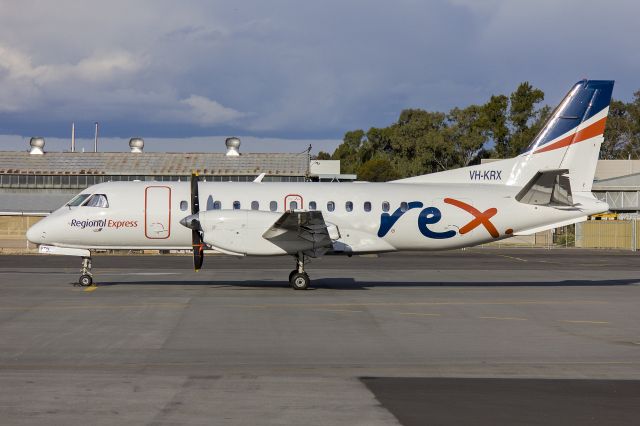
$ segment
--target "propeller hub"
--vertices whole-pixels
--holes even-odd
[[[195,214],[190,215],[180,220],[180,224],[190,229],[195,230],[201,230],[199,218],[199,213],[195,213]]]

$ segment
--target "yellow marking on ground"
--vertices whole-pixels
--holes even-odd
[[[357,313],[361,313],[365,311],[357,310],[339,309],[313,309],[314,311],[333,312],[344,312]]]
[[[599,321],[581,320],[561,320],[561,322],[573,323],[582,324],[580,323],[589,324],[609,324],[609,322],[607,321]]]
[[[437,317],[441,316],[440,314],[432,313],[425,313],[407,312],[398,312],[398,314],[403,315],[425,316],[435,317],[437,316]]]
[[[487,319],[504,320],[511,320],[524,321],[528,320],[526,318],[514,317],[505,317],[485,316],[481,316],[477,318],[483,319]]]
[[[82,291],[87,292],[92,292],[96,290],[97,290],[98,287],[96,285],[92,285],[87,287]]]
[[[538,301],[522,300],[507,300],[503,301],[471,302],[456,302],[452,301],[432,302],[379,302],[357,303],[336,303],[316,304],[310,303],[290,304],[263,304],[257,305],[231,304],[222,306],[233,308],[338,308],[361,307],[377,307],[400,306],[463,306],[468,305],[473,306],[496,305],[561,305],[584,304],[598,304],[609,303],[605,301],[589,300],[557,301],[552,300],[546,301],[542,300]]]
[[[527,260],[520,258],[512,256],[507,255],[497,254],[497,256],[498,256],[511,259],[520,261],[525,262],[527,262]]]
[[[70,305],[48,306],[0,306],[0,311],[7,310],[56,310],[79,309],[88,309],[92,310],[99,309],[130,309],[153,308],[185,308],[189,304],[172,303],[146,304],[132,305],[97,305],[88,303],[84,305]]]

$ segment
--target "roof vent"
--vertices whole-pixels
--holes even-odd
[[[143,139],[138,137],[135,137],[130,139],[129,144],[131,151],[131,153],[143,153],[144,141]]]
[[[235,137],[231,137],[226,139],[225,144],[227,148],[226,156],[240,156],[239,149],[241,142],[239,138]]]
[[[43,150],[45,143],[45,139],[42,137],[32,137],[30,140],[30,144],[31,148],[30,150],[30,154],[35,154],[40,155],[44,154],[44,150]]]

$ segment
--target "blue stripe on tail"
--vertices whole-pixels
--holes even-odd
[[[551,116],[542,129],[523,153],[538,150],[550,141],[571,130],[609,106],[611,99],[614,81],[610,80],[582,80],[574,85],[573,87],[554,111]]]

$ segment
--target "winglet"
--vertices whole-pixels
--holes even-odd
[[[256,177],[253,181],[255,183],[261,183],[263,179],[266,175],[266,173],[262,173]]]

